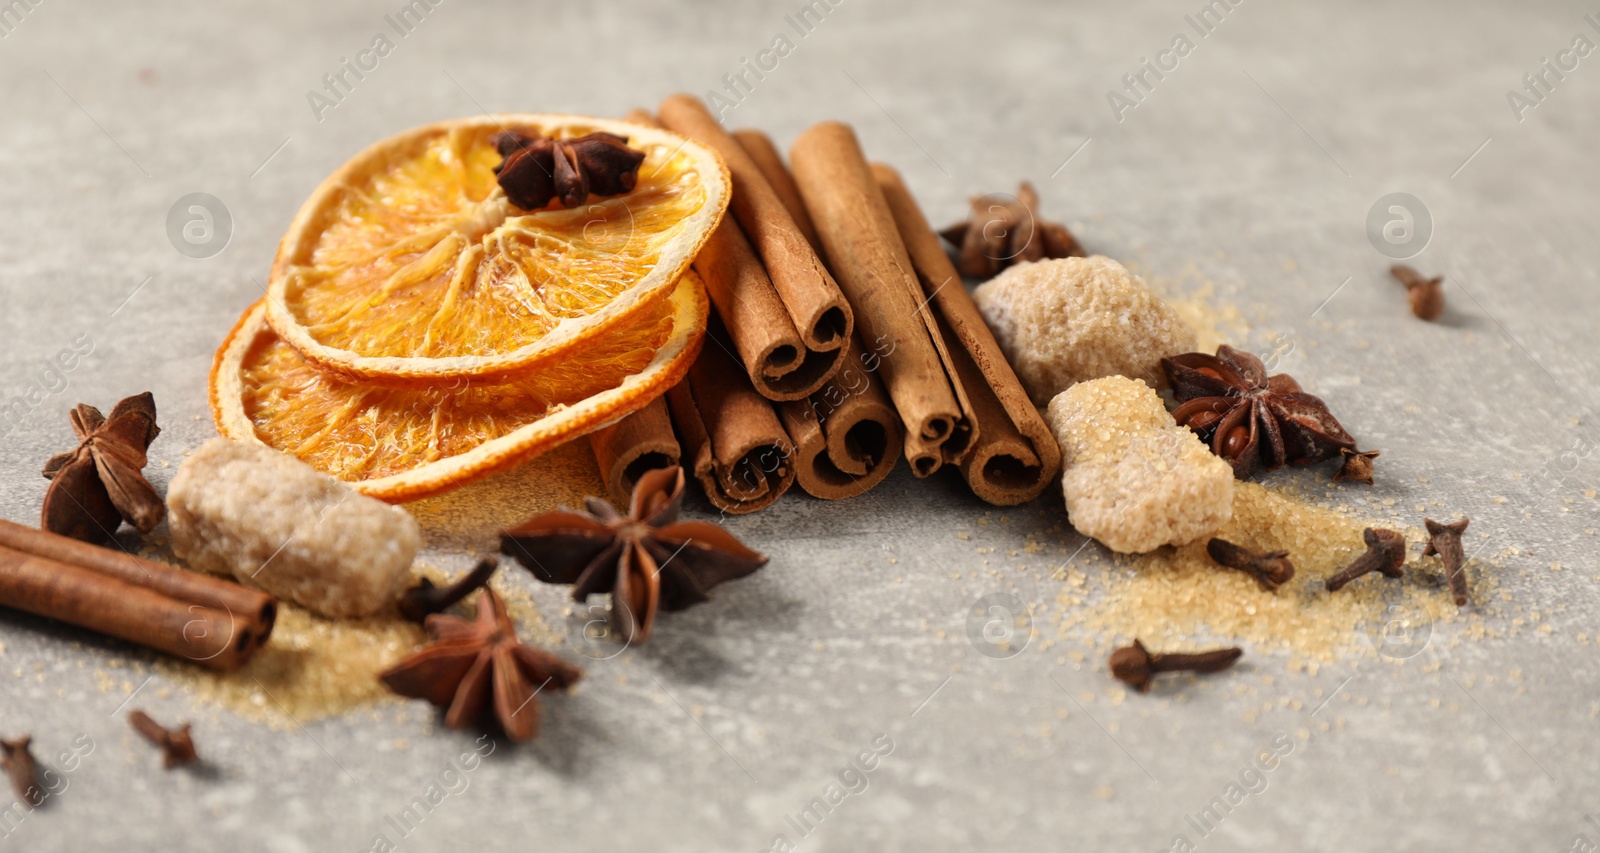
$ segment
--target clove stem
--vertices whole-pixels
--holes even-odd
[[[492,558],[481,560],[470,572],[443,586],[437,586],[427,577],[403,594],[398,604],[399,611],[403,617],[411,621],[422,622],[431,614],[442,612],[486,584],[498,568],[498,561]]]

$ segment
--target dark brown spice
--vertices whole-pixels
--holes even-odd
[[[499,596],[486,586],[480,591],[476,621],[470,621],[442,613],[430,615],[424,623],[433,641],[378,676],[383,683],[399,695],[425,700],[446,710],[444,720],[446,727],[463,730],[492,717],[511,740],[524,741],[537,736],[540,711],[537,695],[546,687],[563,692],[582,677],[582,671],[550,653],[524,645],[518,639],[515,626]]]
[[[1112,675],[1141,692],[1146,692],[1154,675],[1161,673],[1188,671],[1204,674],[1219,672],[1233,666],[1242,656],[1242,648],[1232,647],[1196,653],[1151,653],[1135,638],[1133,645],[1115,650],[1110,657],[1109,664]]]
[[[41,528],[84,541],[107,544],[124,519],[146,534],[165,518],[165,503],[143,475],[149,445],[160,433],[153,396],[147,392],[118,402],[108,418],[92,405],[80,404],[70,412],[71,425],[80,442],[76,449],[55,455],[44,465],[43,476],[52,481],[46,492],[41,513]]]
[[[639,168],[646,156],[644,152],[628,147],[626,138],[599,132],[569,140],[554,140],[515,131],[503,131],[490,140],[505,159],[496,167],[497,181],[513,205],[526,210],[540,210],[557,198],[566,209],[573,209],[584,203],[590,195],[613,196],[629,192],[636,186]]]
[[[684,487],[684,474],[679,466],[649,471],[638,479],[626,517],[601,498],[588,498],[586,512],[560,510],[542,514],[502,533],[502,552],[515,558],[543,582],[573,585],[572,599],[583,602],[589,594],[612,593],[612,628],[627,642],[643,642],[648,638],[658,609],[679,610],[708,600],[707,591],[718,584],[750,574],[768,562],[766,557],[748,548],[719,526],[705,521],[678,521]]]
[[[160,749],[163,755],[163,767],[168,769],[197,762],[198,756],[191,736],[191,725],[186,723],[177,728],[169,729],[158,723],[142,710],[135,709],[128,714],[129,723],[135,731]]]
[[[1395,531],[1368,527],[1363,533],[1367,550],[1344,569],[1327,579],[1326,588],[1331,592],[1339,590],[1353,580],[1374,571],[1380,572],[1387,577],[1397,579],[1403,577],[1406,545],[1403,535]]]
[[[483,559],[471,571],[442,587],[435,585],[431,579],[424,577],[419,583],[402,594],[397,606],[401,615],[411,621],[422,622],[431,614],[442,612],[486,584],[498,569],[498,561],[494,559]]]
[[[1255,552],[1220,538],[1213,538],[1207,544],[1207,551],[1211,558],[1220,565],[1245,572],[1256,578],[1263,588],[1273,592],[1294,577],[1295,569],[1288,557],[1288,551]]]
[[[0,763],[3,767],[17,796],[24,802],[30,806],[36,807],[42,804],[45,798],[45,791],[39,784],[39,768],[30,750],[31,736],[25,735],[16,739],[0,739]]]
[[[1171,413],[1178,424],[1189,427],[1208,443],[1214,453],[1232,464],[1237,479],[1247,479],[1259,466],[1270,472],[1286,464],[1309,465],[1340,455],[1341,448],[1356,448],[1356,443],[1318,397],[1304,392],[1293,378],[1285,374],[1268,375],[1262,361],[1249,353],[1222,344],[1215,355],[1194,352],[1160,360],[1180,405]]]
[[[1465,559],[1461,538],[1470,521],[1464,517],[1459,520],[1448,524],[1443,524],[1430,519],[1424,519],[1430,538],[1423,551],[1423,556],[1438,555],[1443,564],[1455,604],[1459,607],[1467,604],[1469,600],[1468,584],[1465,572]]]
[[[1341,447],[1340,452],[1344,459],[1342,466],[1333,476],[1333,481],[1348,481],[1371,485],[1373,481],[1374,465],[1372,461],[1382,454],[1379,450],[1360,451],[1350,448]]]
[[[1412,311],[1415,316],[1424,320],[1434,320],[1444,312],[1445,301],[1442,289],[1443,276],[1426,278],[1416,270],[1406,265],[1396,264],[1390,268],[1391,275],[1406,287]]]
[[[969,220],[949,227],[940,232],[942,237],[958,248],[958,271],[967,278],[988,279],[1013,263],[1050,258],[1082,257],[1086,254],[1070,231],[1061,223],[1041,220],[1037,217],[1038,195],[1031,183],[1023,181],[1014,198],[993,194],[972,198]]]

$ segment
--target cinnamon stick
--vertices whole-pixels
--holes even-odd
[[[690,467],[714,506],[733,515],[753,512],[770,505],[792,486],[795,476],[793,447],[769,401],[755,391],[728,348],[721,325],[713,320],[704,347],[686,378],[667,393],[668,405]]]
[[[243,666],[271,634],[277,603],[265,593],[0,519],[0,604],[82,627],[178,656],[213,669],[232,670]]]
[[[805,208],[797,186],[779,151],[769,137],[761,131],[752,129],[740,129],[733,131],[732,135],[754,163],[810,245],[820,255],[823,249],[814,224]]]
[[[876,372],[876,358],[868,369],[858,340],[852,335],[841,370],[807,400],[782,402],[777,411],[796,449],[795,466],[797,484],[810,495],[823,499],[835,500],[856,496],[873,488],[891,472],[903,446],[904,431]],[[763,132],[743,128],[732,133],[760,170],[813,248],[821,252],[820,240],[795,183],[777,148]]]
[[[729,341],[740,356],[750,384],[765,398],[776,401],[802,399],[817,390],[843,363],[844,347],[824,351],[810,347],[789,319],[787,311],[759,257],[736,221],[725,216],[692,263],[696,272],[700,274],[718,314],[729,333]]]
[[[618,507],[627,505],[639,477],[651,470],[679,465],[681,447],[675,436],[666,400],[662,397],[651,402],[648,406],[612,425],[590,434],[589,439],[608,492]]]
[[[1061,460],[1058,444],[1026,393],[971,298],[939,240],[896,171],[882,163],[871,166],[907,250],[919,282],[952,345],[958,379],[972,402],[976,437],[971,454],[960,465],[969,485],[980,498],[997,505],[1016,505],[1036,497],[1059,475]]]
[[[903,427],[878,377],[859,357],[860,343],[852,341],[844,368],[824,388],[807,400],[779,404],[779,415],[797,450],[794,463],[798,485],[806,492],[820,499],[836,500],[860,495],[878,485],[893,469],[904,445]]]
[[[855,310],[862,346],[882,357],[881,375],[905,427],[904,450],[916,476],[928,476],[948,460],[960,459],[972,440],[971,423],[946,365],[949,356],[936,343],[937,332],[891,214],[850,127],[838,122],[823,122],[802,133],[791,150],[791,162],[798,187],[829,258]]]
[[[696,261],[713,300],[755,388],[770,399],[801,399],[818,389],[840,367],[843,349],[854,327],[852,309],[834,279],[755,162],[734,137],[726,132],[701,102],[691,95],[674,95],[661,102],[660,120],[667,128],[715,148],[725,159],[733,182],[732,217],[725,218]]]

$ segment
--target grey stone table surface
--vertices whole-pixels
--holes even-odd
[[[1600,191],[1600,7],[1584,4],[1162,2],[1106,4],[831,0],[682,4],[425,2],[136,4],[22,0],[0,7],[0,300],[0,515],[33,522],[44,490],[40,463],[68,443],[67,407],[153,390],[166,430],[153,448],[152,478],[163,490],[184,453],[212,434],[204,386],[213,348],[260,292],[279,234],[317,181],[364,145],[416,124],[488,110],[619,114],[679,90],[720,96],[728,125],[763,127],[784,145],[812,121],[851,121],[871,155],[898,165],[936,223],[960,217],[968,196],[1030,178],[1091,249],[1136,263],[1173,292],[1240,308],[1246,347],[1268,352],[1330,402],[1365,445],[1382,448],[1378,485],[1347,498],[1470,515],[1478,546],[1514,554],[1494,571],[1503,607],[1482,638],[1463,638],[1464,620],[1437,623],[1430,646],[1402,662],[1356,654],[1310,669],[1270,650],[1223,677],[1124,698],[1104,672],[1102,638],[1062,628],[1057,577],[1083,540],[1066,527],[1058,495],[991,517],[952,476],[916,481],[904,469],[863,500],[829,504],[794,494],[766,513],[725,523],[772,557],[770,568],[719,590],[713,603],[664,619],[651,645],[591,663],[583,690],[548,702],[541,739],[456,770],[474,736],[444,731],[427,707],[405,703],[275,730],[206,704],[161,676],[124,688],[128,649],[12,613],[0,618],[0,735],[28,731],[68,784],[42,811],[1,813],[0,850],[173,849],[364,850],[385,839],[403,849],[766,850],[782,835],[799,850],[1158,850],[1573,849],[1600,837],[1600,668],[1596,664],[1596,395],[1600,391],[1594,198]],[[132,689],[156,716],[194,718],[210,772],[161,774],[119,717]],[[1019,655],[991,658],[968,636],[971,605],[991,592],[1016,595],[1036,635]],[[1385,252],[1446,275],[1450,311],[1435,325],[1409,317]],[[545,622],[583,644],[561,592],[522,577]],[[180,235],[189,204],[214,204],[211,238]],[[393,821],[441,780],[444,790],[406,833]],[[1269,773],[1250,769],[1283,735],[1296,745]],[[470,559],[460,547],[432,558],[453,569]],[[1327,472],[1273,475],[1309,487]],[[859,770],[859,752],[888,752]]]

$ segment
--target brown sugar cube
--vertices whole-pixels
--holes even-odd
[[[1075,383],[1113,375],[1133,376],[1159,388],[1164,381],[1159,359],[1196,349],[1196,333],[1172,309],[1148,290],[1142,280],[1108,257],[1094,256],[1017,264],[978,288],[973,295],[982,314],[1035,404],[1042,406]]]

